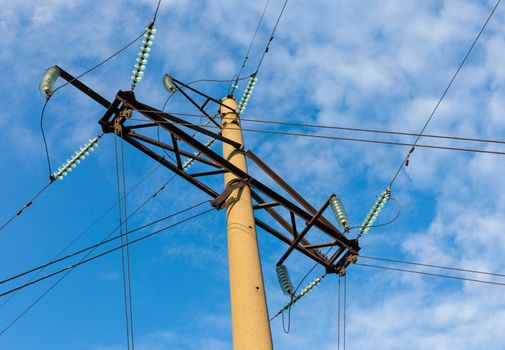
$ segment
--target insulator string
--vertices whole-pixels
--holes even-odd
[[[391,191],[389,187],[380,194],[373,206],[363,221],[360,227],[359,232],[358,239],[362,235],[366,235],[373,225],[379,214],[391,196]]]
[[[258,75],[255,74],[251,75],[251,76],[247,86],[239,103],[237,109],[237,114],[242,114],[247,106],[252,93],[255,87],[257,80],[257,76]]]
[[[349,220],[347,214],[343,205],[342,202],[338,196],[334,195],[330,200],[330,205],[333,212],[337,220],[343,228],[347,231],[349,230]]]
[[[281,264],[281,265],[276,266],[276,272],[279,284],[281,288],[281,289],[285,295],[292,297],[295,293],[291,280],[289,276],[289,273],[285,265]]]

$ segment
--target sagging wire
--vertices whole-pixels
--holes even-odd
[[[45,101],[41,111],[40,120],[40,127],[44,145],[48,167],[49,177],[51,178],[52,171],[49,152],[46,138],[43,125],[43,121],[47,105],[54,92],[54,85],[57,79],[60,75],[60,69],[55,66],[50,66],[45,72],[39,84],[39,89],[41,93],[45,98]]]
[[[41,93],[45,98],[45,101],[41,111],[40,122],[40,127],[44,145],[48,167],[48,174],[51,179],[52,171],[50,157],[50,153],[48,147],[43,124],[44,117],[46,108],[51,98],[57,91],[101,66],[124,51],[140,39],[144,35],[145,31],[130,42],[120,49],[104,60],[93,66],[77,76],[73,80],[66,82],[58,87],[55,88],[55,83],[60,75],[60,71],[58,67],[54,66],[49,67],[45,72],[39,84],[39,89]],[[41,190],[44,191],[48,186],[48,185]],[[0,231],[6,226],[5,225],[0,228]],[[6,223],[10,223],[14,217]]]
[[[400,217],[401,213],[401,206],[399,201],[394,197],[390,197],[389,201],[390,200],[391,200],[395,202],[398,208],[398,209],[394,217],[388,221],[382,223],[370,225],[368,227],[369,229],[373,228],[386,226],[389,225],[394,222]],[[364,227],[362,226],[354,226],[349,228],[349,230],[357,229],[361,229]]]
[[[341,200],[336,194],[330,200],[330,206],[337,220],[344,229],[344,232],[348,232],[354,229],[359,229],[358,238],[367,233],[371,228],[385,226],[390,224],[398,219],[401,213],[401,209],[399,201],[395,198],[391,197],[391,190],[388,188],[381,193],[360,226],[349,226],[349,219]],[[395,216],[390,220],[386,222],[378,224],[374,224],[374,223],[382,209],[389,200],[394,200],[398,207],[398,210]]]

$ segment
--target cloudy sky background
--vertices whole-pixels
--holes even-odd
[[[421,128],[495,3],[491,1],[313,1],[309,3],[291,0],[259,73],[258,84],[244,116],[251,118],[416,132]],[[1,221],[6,219],[47,182],[47,166],[38,122],[44,100],[38,90],[39,77],[53,63],[76,75],[104,59],[141,33],[152,17],[157,1],[0,1],[1,71],[0,145]],[[505,271],[504,205],[505,167],[500,156],[423,149],[418,148],[394,185],[393,194],[403,207],[400,218],[389,226],[374,229],[361,240],[362,254],[498,272]],[[231,349],[228,279],[224,211],[212,213],[131,248],[136,347],[140,349]],[[502,349],[505,345],[503,287],[447,280],[351,266],[348,272],[347,340],[349,349]],[[160,108],[167,97],[160,80],[166,71],[185,82],[201,79],[230,79],[240,67],[265,2],[203,1],[164,1],[157,19],[158,32],[145,78],[135,90],[138,100]],[[125,349],[120,256],[118,252],[78,268],[0,338],[0,348],[11,349]],[[353,224],[359,224],[376,197],[390,181],[408,148],[247,133],[245,144],[318,207],[333,191],[341,196]],[[28,210],[0,234],[0,271],[2,278],[47,261],[116,201],[114,138],[106,134],[97,153],[85,160],[65,181],[54,184]],[[505,9],[500,6],[428,128],[427,133],[498,139],[505,139],[505,77]],[[292,311],[292,332],[284,334],[279,318],[272,322],[273,342],[277,349],[337,349],[337,314],[338,278],[330,276]],[[69,86],[56,94],[46,109],[45,124],[53,168],[100,131],[97,122],[104,109]],[[181,179],[175,179],[129,223],[134,227],[208,198]],[[119,89],[128,90],[130,73],[138,50],[138,43],[108,63],[82,79],[111,101]],[[287,302],[277,284],[273,266],[286,247],[258,229],[270,313],[274,313]],[[26,289],[0,308],[0,328],[8,324],[55,280],[49,280]],[[283,2],[271,0],[244,72],[253,72]],[[132,187],[157,165],[125,144],[127,186]],[[128,196],[128,207],[133,209],[172,175],[160,168]],[[114,209],[76,244],[80,248],[100,240],[117,225],[117,213]],[[296,254],[286,262],[295,283],[312,267],[312,262]],[[225,95],[229,84],[203,83],[196,87],[218,98]],[[175,95],[166,108],[172,112],[195,112],[182,97]],[[270,130],[298,131],[347,137],[350,133],[268,126]],[[436,144],[500,150],[499,146],[436,141]],[[397,210],[391,201],[378,221],[387,221]],[[411,143],[409,138],[382,138]],[[317,268],[308,281],[323,272]]]

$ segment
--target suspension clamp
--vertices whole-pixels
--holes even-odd
[[[211,205],[218,210],[223,209],[226,205],[226,201],[231,194],[234,190],[239,189],[246,186],[247,185],[243,180],[239,179],[232,179],[227,185],[226,189],[220,194],[212,201],[211,200]]]

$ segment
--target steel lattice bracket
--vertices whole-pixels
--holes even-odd
[[[204,181],[212,176],[229,172],[233,173],[238,179],[237,185],[250,187],[254,203],[256,225],[288,245],[288,249],[279,262],[282,263],[295,249],[325,267],[328,273],[344,274],[347,266],[356,260],[360,248],[357,239],[349,239],[325,218],[323,213],[329,204],[329,198],[318,211],[251,151],[244,151],[243,146],[207,128],[190,122],[137,101],[133,92],[119,91],[111,104],[91,89],[62,70],[62,77],[108,109],[99,121],[104,133],[114,133],[134,147],[164,166],[213,198],[217,206],[222,208],[231,190],[215,189]],[[235,166],[191,135],[206,136],[234,147],[237,152],[242,152],[262,170],[275,184],[278,190],[271,187]],[[204,109],[210,103],[223,106],[220,101],[182,83],[174,79],[177,89],[201,112],[216,126],[220,126],[215,117],[209,115]],[[196,173],[188,173],[183,166],[182,157],[192,160],[209,170]],[[329,237],[330,241],[314,244],[307,241],[308,233],[315,230]],[[147,132],[159,128],[170,136],[171,144],[149,137]],[[204,102],[200,105],[187,94],[182,88],[188,89],[204,98]],[[328,258],[319,248],[333,247],[338,249]],[[130,118],[132,112],[140,113],[146,120],[139,123]],[[283,228],[278,230],[261,218],[260,213],[267,216],[269,220]],[[298,233],[296,221],[305,223],[305,227]],[[160,152],[169,151],[175,156],[170,160]]]

